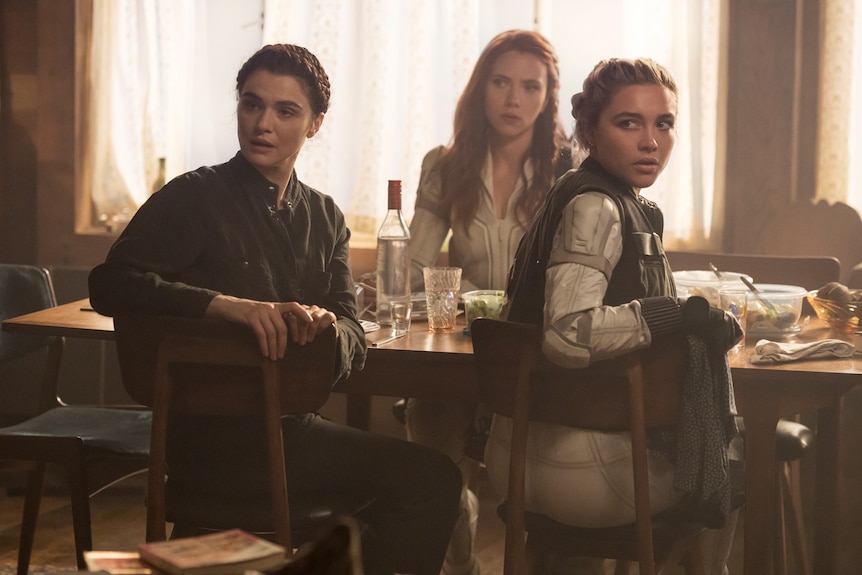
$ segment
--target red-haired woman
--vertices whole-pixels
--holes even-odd
[[[497,35],[483,50],[456,107],[452,143],[432,149],[424,158],[411,227],[412,284],[415,292],[423,290],[423,266],[433,266],[449,233],[448,264],[462,268],[462,292],[477,289],[505,289],[515,250],[557,176],[571,168],[570,148],[559,145],[564,138],[557,119],[559,78],[558,60],[552,44],[537,31],[511,30]],[[409,399],[406,412],[408,439],[443,451],[461,466],[464,482],[460,514],[450,544],[443,572],[447,575],[474,574],[479,572],[472,545],[477,513],[476,497],[467,487],[476,464],[463,453],[476,416],[476,406]]]

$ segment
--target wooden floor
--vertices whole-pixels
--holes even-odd
[[[144,540],[145,511],[144,507],[145,477],[141,475],[114,486],[91,498],[94,548],[106,550],[135,550],[138,544]],[[72,572],[76,570],[70,508],[66,496],[50,495],[44,497],[37,530],[31,572]],[[477,536],[477,547],[482,575],[502,574],[504,526],[495,513],[499,499],[485,478],[479,482],[480,512]],[[0,575],[14,573],[17,562],[17,549],[23,498],[19,495],[10,495],[0,488]],[[741,574],[742,529],[740,524],[729,566],[731,575]],[[18,481],[8,473],[0,476],[4,485]]]
[[[91,507],[94,548],[104,550],[134,550],[145,538],[145,476],[139,475],[111,487],[91,498]],[[31,563],[31,573],[45,571],[76,571],[70,507],[66,496],[49,495],[44,497],[36,533],[35,546]],[[504,525],[496,515],[496,509],[500,499],[484,475],[479,478],[477,490],[480,502],[480,513],[477,534],[477,551],[482,575],[502,574],[503,569]],[[6,487],[22,480],[0,467],[0,575],[15,572],[23,497],[7,494]],[[372,419],[372,431],[403,439],[404,429],[390,416],[391,398],[375,398],[374,412],[382,415]],[[742,526],[740,522],[735,538],[733,551],[728,564],[730,575],[740,575],[742,571]],[[336,421],[344,421],[343,398],[336,397],[325,407],[324,415]]]
[[[140,475],[113,486],[92,498],[91,503],[94,548],[106,550],[135,550],[138,544],[144,541],[145,511],[144,507],[145,477]],[[75,571],[74,542],[71,524],[71,511],[66,497],[50,494],[44,498],[37,528],[31,571]],[[498,499],[487,484],[480,485],[480,516],[477,537],[477,544],[482,574],[502,573],[503,525],[494,513]],[[0,489],[0,574],[13,573],[17,562],[17,551],[23,496],[6,494],[5,489]],[[11,476],[8,472],[4,477],[9,482]],[[18,482],[13,476],[11,482]]]

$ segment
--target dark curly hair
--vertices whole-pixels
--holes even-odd
[[[648,58],[626,59],[612,58],[598,63],[583,82],[583,91],[572,96],[572,115],[576,122],[576,139],[580,146],[588,150],[590,143],[586,137],[598,124],[602,112],[616,93],[623,87],[634,85],[656,85],[663,86],[677,96],[678,92],[676,83],[669,71],[659,64]]]
[[[250,75],[257,70],[264,70],[275,74],[295,77],[299,79],[304,86],[314,115],[325,113],[328,109],[330,101],[330,85],[328,76],[322,66],[317,57],[304,47],[290,44],[270,44],[261,48],[244,63],[237,75],[237,94],[240,94],[245,83]]]

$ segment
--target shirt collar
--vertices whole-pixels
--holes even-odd
[[[271,182],[250,163],[240,151],[228,162],[232,169],[236,171],[237,178],[248,190],[256,194],[264,194],[269,205],[274,206],[278,196],[278,186]],[[286,190],[283,207],[294,207],[298,201],[300,196],[297,176],[294,168]]]

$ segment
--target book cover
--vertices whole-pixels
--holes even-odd
[[[142,559],[153,566],[172,575],[190,575],[202,573],[209,575],[224,575],[239,574],[249,569],[263,570],[273,568],[285,563],[285,549],[281,546],[257,537],[239,529],[166,541],[140,544],[139,551]]]
[[[138,552],[130,551],[84,551],[84,556],[88,571],[94,572],[99,571],[108,573],[112,575],[153,575],[156,573],[152,567],[141,560]]]

